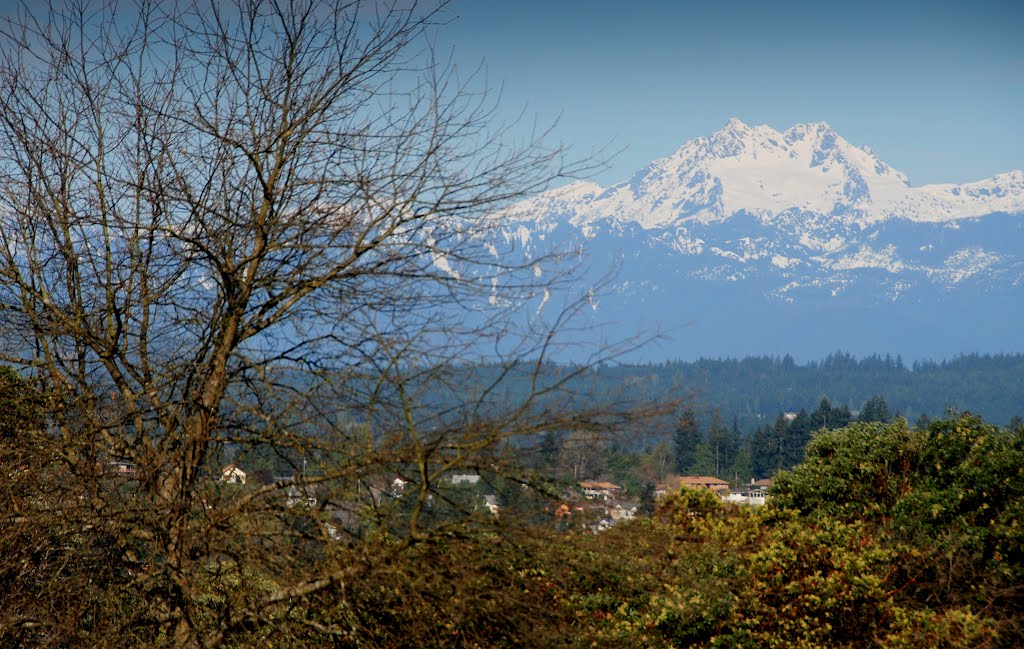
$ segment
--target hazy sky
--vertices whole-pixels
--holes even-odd
[[[456,21],[440,32],[439,42],[464,68],[484,61],[490,85],[502,87],[501,110],[511,117],[522,112],[545,123],[561,116],[555,136],[581,153],[614,140],[614,147],[627,147],[596,180],[605,184],[624,179],[651,159],[669,154],[687,139],[715,132],[733,115],[752,125],[765,123],[782,130],[800,122],[826,121],[854,145],[869,145],[882,159],[908,175],[912,184],[969,181],[1024,167],[1024,0],[956,2],[908,0],[828,2],[764,1],[457,0],[452,9]]]
[[[869,145],[882,159],[908,175],[913,185],[936,182],[965,182],[1024,167],[1024,0],[847,0],[843,2],[799,0],[454,0],[446,15],[454,20],[436,33],[438,46],[466,71],[484,63],[489,84],[502,90],[500,108],[508,119],[524,114],[526,123],[559,121],[554,135],[582,156],[595,147],[625,148],[595,180],[605,184],[623,180],[652,159],[669,154],[685,141],[720,129],[730,117],[783,130],[799,122],[826,121],[854,145]],[[0,0],[0,14],[11,14],[14,0]]]

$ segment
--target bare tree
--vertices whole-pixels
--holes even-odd
[[[2,360],[22,369],[48,397],[47,424],[31,430],[32,457],[6,473],[4,544],[22,586],[3,602],[0,634],[13,642],[64,645],[81,635],[89,644],[165,642],[180,646],[216,646],[237,633],[256,633],[270,619],[327,634],[353,633],[280,608],[322,590],[334,592],[343,606],[346,580],[356,579],[370,546],[394,551],[438,533],[425,522],[442,477],[458,467],[498,471],[513,452],[509,437],[579,427],[543,397],[568,378],[538,379],[550,337],[531,338],[533,321],[508,316],[542,286],[532,270],[549,259],[514,265],[484,245],[496,213],[511,201],[583,168],[566,166],[559,148],[506,146],[493,121],[493,99],[434,56],[425,35],[447,17],[445,6],[300,0],[101,3],[73,0],[43,9],[23,8],[0,29],[0,311]],[[220,465],[231,452],[239,463],[266,452],[294,468],[268,484],[237,490],[217,481]],[[381,497],[395,476],[410,484],[401,498]],[[286,506],[295,489],[313,509]],[[496,359],[486,372],[469,360]],[[350,543],[326,541],[348,533]]]
[[[600,430],[577,429],[568,434],[562,441],[559,458],[561,467],[566,474],[571,474],[574,481],[600,478],[605,468],[605,453],[604,436]]]

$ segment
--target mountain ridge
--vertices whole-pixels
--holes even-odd
[[[970,352],[1024,352],[1015,326],[1024,316],[1024,172],[1013,171],[970,183],[911,186],[906,175],[882,161],[869,148],[853,146],[824,122],[797,125],[784,131],[732,121],[710,137],[691,139],[670,155],[651,162],[627,180],[607,187],[583,180],[545,192],[509,208],[500,217],[499,242],[528,258],[556,250],[583,250],[591,268],[581,287],[603,285],[605,293],[591,301],[593,326],[606,339],[627,337],[632,331],[672,329],[686,322],[687,355],[793,353],[810,358],[840,348],[863,354],[891,352],[924,358]],[[558,309],[558,300],[546,300],[531,310]],[[607,281],[609,260],[618,260],[612,280]]]
[[[870,148],[853,146],[824,122],[798,124],[781,133],[768,125],[750,126],[734,118],[715,134],[690,140],[668,156],[653,161],[626,180],[606,188],[589,181],[580,181],[546,192],[513,207],[505,215],[528,222],[557,208],[556,214],[578,225],[609,217],[638,223],[646,229],[694,221],[702,222],[721,221],[743,210],[767,220],[791,210],[819,212],[862,224],[897,218],[935,222],[972,218],[995,212],[1024,213],[1024,171],[1014,170],[985,179],[961,184],[945,183],[910,186],[907,176],[881,160]]]

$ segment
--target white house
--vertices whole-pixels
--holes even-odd
[[[499,513],[499,507],[496,495],[489,494],[484,496],[484,506],[494,517],[498,517]]]
[[[638,507],[629,503],[621,504],[623,503],[618,503],[609,511],[612,521],[633,520],[636,516]]]
[[[401,497],[407,484],[410,482],[399,477],[395,477],[390,486],[390,495],[397,497]]]

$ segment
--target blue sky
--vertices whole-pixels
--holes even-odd
[[[525,111],[526,123],[559,121],[554,135],[580,155],[610,142],[614,148],[626,147],[595,180],[607,184],[623,179],[652,159],[669,154],[686,140],[718,130],[733,115],[750,124],[765,123],[782,130],[798,122],[826,121],[854,145],[869,145],[882,159],[908,175],[913,185],[937,182],[965,182],[1024,167],[1024,0],[957,2],[906,0],[843,2],[725,0],[716,2],[569,0],[461,0],[450,8],[455,22],[439,31],[438,43],[464,70],[483,62],[490,85],[501,88],[500,110],[510,119]]]

